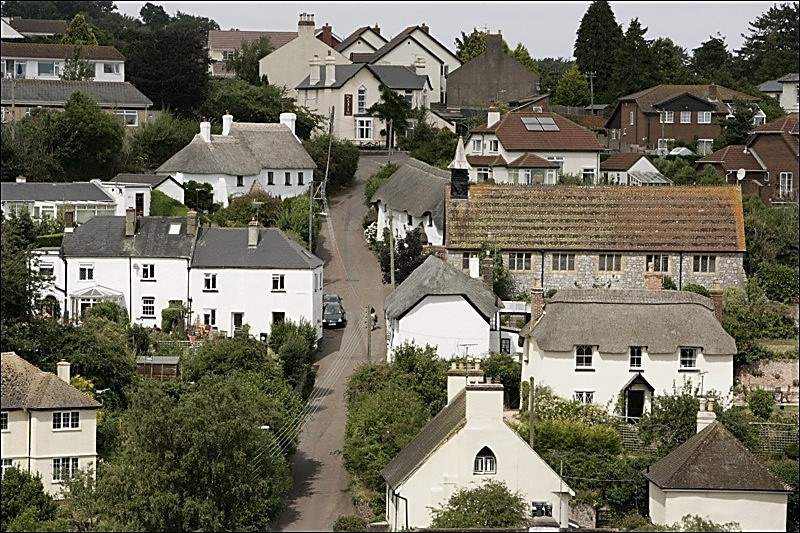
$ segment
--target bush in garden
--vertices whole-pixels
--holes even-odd
[[[528,516],[528,503],[521,493],[512,493],[503,482],[491,480],[476,488],[463,488],[453,494],[443,507],[432,509],[433,518],[431,524],[431,528],[456,529],[478,528],[482,529],[495,528],[517,528],[527,526]]]
[[[381,166],[376,173],[369,177],[365,185],[365,189],[364,193],[365,197],[365,204],[370,205],[373,196],[383,183],[387,181],[395,171],[399,168],[398,165],[392,163],[388,163]]]
[[[750,410],[755,416],[764,420],[768,420],[773,412],[775,405],[775,400],[773,396],[769,391],[762,389],[755,389],[747,396],[747,403]]]
[[[708,289],[702,285],[690,283],[684,285],[682,290],[688,292],[692,292],[706,297],[710,297],[710,293]]]
[[[351,515],[343,515],[338,517],[332,526],[332,531],[336,532],[363,531],[367,531],[367,521],[359,516]]]
[[[662,279],[662,289],[665,290],[677,290],[677,286],[674,281],[670,276],[664,276]]]

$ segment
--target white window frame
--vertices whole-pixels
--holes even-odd
[[[711,124],[712,120],[712,111],[697,111],[697,124]]]
[[[52,463],[52,483],[60,483],[69,479],[75,475],[79,468],[79,457],[59,457],[57,458],[53,458]]]
[[[790,195],[793,191],[793,172],[779,172],[779,194],[781,197]]]
[[[470,270],[470,265],[471,259],[478,258],[478,252],[462,252],[462,270]]]
[[[707,155],[713,152],[713,145],[714,139],[697,139],[697,153],[701,155]]]
[[[12,459],[8,458],[3,458],[2,461],[2,465],[0,471],[0,478],[1,480],[4,476],[6,471],[7,470],[14,467],[15,466]]]
[[[366,105],[367,89],[362,84],[357,90],[357,97],[356,114],[362,114],[366,113]]]
[[[52,431],[76,431],[81,429],[80,421],[80,411],[74,410],[69,411],[56,411],[52,412],[51,423]]]
[[[669,272],[669,254],[647,254],[646,257],[646,265],[645,267],[646,271],[659,272]]]
[[[585,405],[592,404],[594,399],[594,392],[596,391],[590,390],[574,390],[573,400],[580,403]]]
[[[472,142],[472,152],[480,154],[482,150],[482,140],[480,139],[473,139]]]
[[[669,143],[674,142],[674,138],[659,138],[657,141],[657,146],[659,151],[662,151],[667,152],[669,149]]]
[[[37,61],[37,77],[49,77],[54,78],[59,76],[59,64],[55,61]],[[52,65],[52,73],[42,73],[41,68],[44,65]]]
[[[620,272],[622,269],[622,254],[615,253],[598,254],[598,270],[602,272]]]
[[[362,118],[356,118],[356,139],[360,141],[369,141],[373,140],[373,119],[369,117]]]
[[[54,278],[54,265],[51,263],[40,263],[38,268],[39,274],[42,278],[50,279]]]
[[[216,325],[216,309],[212,308],[203,309],[203,324],[208,326],[215,327]]]
[[[490,475],[497,473],[496,457],[492,455],[476,455],[474,462],[473,475]]]
[[[79,264],[79,281],[94,281],[94,264]]]
[[[495,139],[490,139],[488,142],[488,152],[491,153],[495,153],[499,152],[499,140]]]
[[[156,318],[155,303],[155,297],[149,296],[142,296],[142,318]]]
[[[109,74],[120,75],[120,63],[112,63],[104,62],[103,65],[103,74]]]
[[[660,119],[660,123],[669,124],[675,123],[674,122],[674,111],[664,110],[666,111],[661,111],[659,114]]]
[[[142,280],[151,281],[155,281],[156,278],[155,273],[155,264],[142,264],[141,277]]]
[[[683,124],[691,124],[691,118],[692,114],[691,111],[681,111],[680,114],[680,123]]]
[[[217,273],[205,273],[204,275],[203,288],[203,292],[217,292]]]
[[[271,292],[275,293],[276,292],[286,292],[285,287],[285,274],[272,274]]]
[[[643,368],[643,363],[644,355],[645,351],[643,346],[629,346],[629,368],[633,370],[639,370]],[[638,365],[636,363],[638,359]]]
[[[692,272],[696,274],[707,274],[716,272],[716,255],[710,254],[697,254],[693,256],[692,263]]]
[[[594,184],[596,180],[596,169],[593,167],[584,167],[582,170],[582,178],[584,183],[589,183]]]
[[[683,370],[697,370],[697,362],[699,349],[696,347],[679,347],[679,368]]]
[[[563,272],[575,271],[575,254],[567,253],[553,253],[551,260],[551,270]]]
[[[492,179],[493,173],[491,167],[477,167],[477,179],[478,183]]]
[[[594,348],[590,345],[576,345],[574,349],[575,365],[575,370],[590,369],[594,369]],[[588,348],[589,354],[585,353]]]
[[[114,111],[114,114],[121,119],[123,124],[127,127],[138,127],[138,112],[134,110],[119,109]]]

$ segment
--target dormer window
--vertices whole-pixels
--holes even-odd
[[[493,452],[487,447],[483,447],[476,456],[474,462],[474,475],[487,475],[496,474],[497,469],[496,466],[496,458]]]

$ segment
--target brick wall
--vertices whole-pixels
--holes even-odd
[[[781,136],[777,134],[762,134],[757,136],[751,146],[755,151],[766,166],[769,173],[769,182],[777,193],[779,182],[779,176],[781,172],[793,172],[794,191],[800,190],[800,170],[798,167],[798,157],[794,154]]]

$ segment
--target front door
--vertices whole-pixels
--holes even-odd
[[[144,216],[144,193],[135,193],[135,210],[137,216]]]
[[[233,312],[232,315],[232,319],[233,333],[235,334],[243,325],[243,319],[244,313],[240,312]]]
[[[641,390],[627,390],[627,416],[630,421],[637,421],[644,414],[644,409],[645,391]]]

